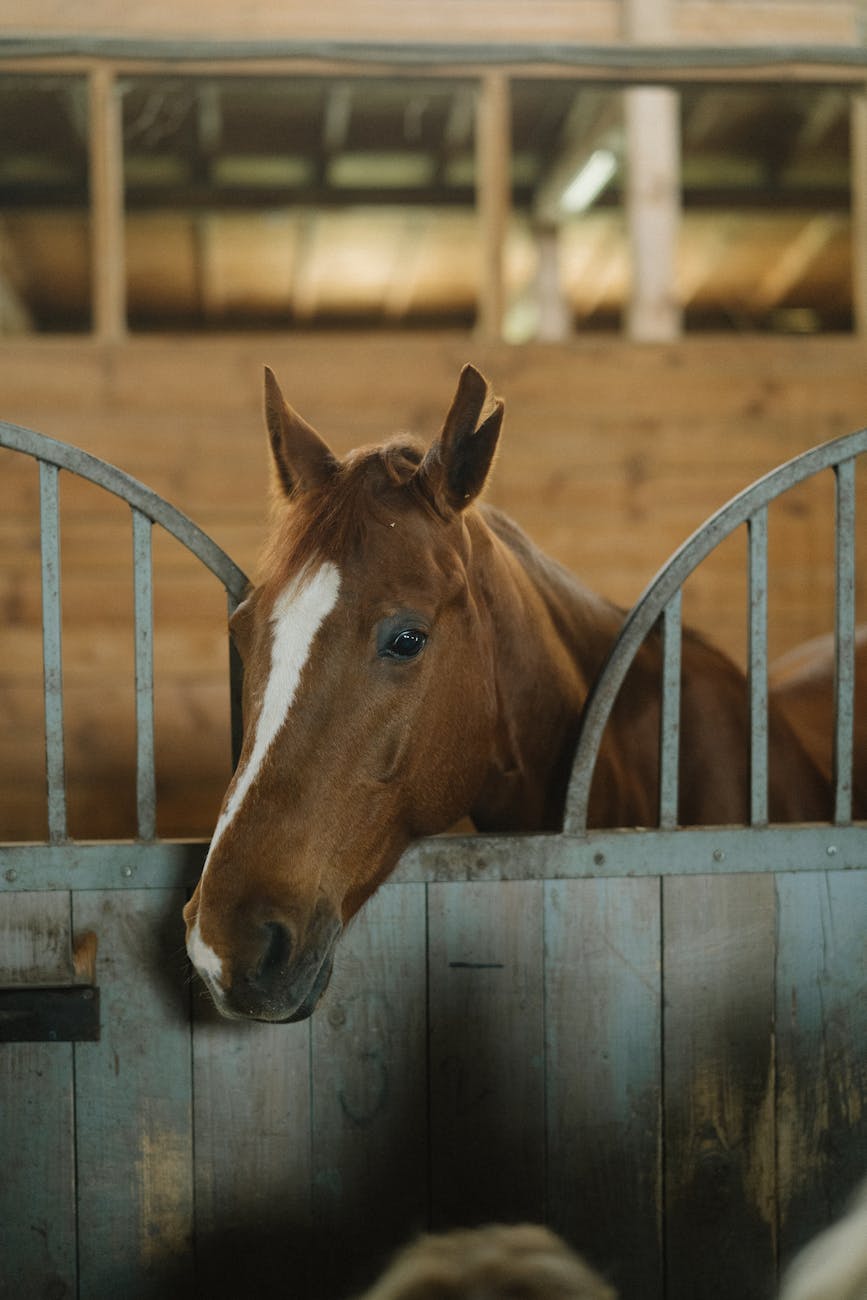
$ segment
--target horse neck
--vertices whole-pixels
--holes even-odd
[[[475,553],[485,556],[485,570],[476,595],[490,622],[494,646],[494,670],[498,718],[491,767],[472,816],[479,829],[515,830],[556,829],[560,826],[581,713],[589,689],[622,622],[622,613],[578,583],[566,570],[542,553],[510,519],[487,506],[476,519]]]

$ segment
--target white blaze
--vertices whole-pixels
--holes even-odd
[[[335,565],[327,561],[307,580],[303,574],[288,584],[275,603],[271,618],[272,632],[270,669],[256,725],[255,739],[245,766],[235,776],[216,826],[203,872],[220,839],[240,808],[293,704],[302,672],[318,629],[336,604],[340,585],[340,575]]]
[[[190,960],[199,972],[219,982],[222,972],[222,960],[201,938],[199,922],[197,918],[187,941],[187,950]]]

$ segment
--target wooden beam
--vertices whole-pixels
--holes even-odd
[[[478,317],[478,332],[485,341],[499,341],[502,337],[504,306],[504,250],[510,207],[510,136],[511,132],[509,82],[505,72],[488,72],[482,80],[478,98],[476,140],[477,160],[477,199],[481,245],[481,275]]]
[[[821,83],[856,88],[863,84],[867,53],[862,45],[834,41],[829,35],[826,7],[811,7],[798,0],[793,10],[803,15],[815,9],[828,41],[818,45],[803,35],[797,44],[793,27],[786,20],[789,6],[775,4],[774,11],[779,17],[779,31],[785,33],[785,42],[744,42],[742,30],[736,30],[737,42],[684,43],[682,35],[639,53],[626,41],[593,46],[575,45],[574,31],[560,61],[537,58],[533,45],[503,46],[496,56],[512,77],[542,80],[563,79],[616,86],[652,84],[789,85]],[[400,59],[379,58],[378,48],[368,51],[347,45],[353,54],[337,58],[332,49],[318,54],[300,53],[287,41],[283,52],[252,60],[248,43],[215,42],[215,57],[184,55],[190,41],[142,41],[137,52],[130,52],[126,41],[122,54],[99,48],[102,43],[95,37],[91,53],[4,54],[0,50],[0,72],[25,72],[33,74],[88,74],[98,61],[107,61],[118,77],[159,75],[245,78],[255,76],[388,77],[450,79],[485,76],[492,62],[462,55],[460,46],[428,55],[422,46],[400,48]],[[728,10],[742,29],[740,6],[712,0],[715,11]],[[686,8],[700,12],[705,7],[693,1]]]
[[[124,242],[124,208],[122,110],[113,70],[108,65],[97,65],[90,75],[90,130],[91,272],[93,327],[95,336],[102,342],[114,342],[122,339],[126,332],[126,296]]]
[[[867,86],[852,96],[851,111],[852,256],[854,329],[861,339],[867,338]]]

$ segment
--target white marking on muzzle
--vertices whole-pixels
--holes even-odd
[[[203,875],[219,841],[240,808],[293,704],[302,672],[318,629],[336,604],[340,586],[340,575],[334,563],[326,562],[307,580],[303,574],[288,584],[276,601],[271,617],[272,633],[270,669],[261,708],[257,719],[255,739],[244,768],[236,773],[217,823],[203,870]]]
[[[190,960],[200,973],[209,977],[219,983],[222,973],[222,959],[204,941],[201,937],[198,918],[189,935],[187,942],[187,950]]]

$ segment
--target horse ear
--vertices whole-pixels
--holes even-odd
[[[265,414],[272,452],[280,486],[286,497],[295,489],[303,490],[324,485],[337,470],[338,462],[324,441],[285,400],[273,372],[265,366]]]
[[[472,365],[465,365],[461,373],[456,393],[445,420],[442,433],[429,449],[417,473],[420,484],[442,513],[461,511],[476,498],[484,486],[495,453],[505,407],[501,399],[494,399],[492,410],[480,424],[479,419],[489,399],[489,387],[483,376]]]

